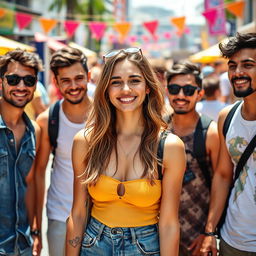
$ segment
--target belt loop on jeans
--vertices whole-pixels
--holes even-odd
[[[132,244],[136,244],[136,234],[134,228],[130,228],[130,230],[132,238]]]
[[[96,237],[97,240],[100,240],[102,234],[105,226],[103,223],[101,223],[98,233]]]

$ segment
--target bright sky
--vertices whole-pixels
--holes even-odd
[[[204,0],[130,0],[131,2],[131,7],[138,7],[146,5],[162,7],[162,8],[174,10],[177,16],[186,16],[188,24],[189,23],[201,23],[205,22],[205,18],[201,15],[198,12],[196,8],[198,4],[200,4],[204,3]]]

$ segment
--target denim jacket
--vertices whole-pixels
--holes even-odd
[[[32,246],[32,239],[30,235],[30,227],[26,208],[25,199],[26,190],[27,190],[26,178],[31,168],[35,155],[36,150],[35,135],[35,131],[31,122],[25,113],[23,115],[23,119],[26,125],[26,129],[23,138],[22,138],[18,152],[16,150],[14,134],[6,125],[0,114],[0,255],[7,255],[12,254],[15,252],[21,252]]]

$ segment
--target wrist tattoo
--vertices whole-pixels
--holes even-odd
[[[79,236],[75,237],[74,239],[68,241],[71,246],[75,248],[81,243],[81,237],[77,237]]]

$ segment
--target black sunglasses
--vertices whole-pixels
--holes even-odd
[[[190,96],[194,95],[194,94],[196,90],[200,90],[200,88],[188,84],[184,86],[181,86],[177,84],[171,84],[167,85],[167,86],[169,94],[174,95],[178,95],[181,89],[182,89],[185,96]]]
[[[142,56],[142,50],[140,48],[132,47],[131,48],[123,49],[112,51],[103,56],[103,62],[106,63],[106,59],[109,58],[113,57],[117,55],[121,52],[123,52],[129,54],[140,53]]]
[[[23,81],[25,85],[25,86],[29,87],[33,87],[36,83],[37,79],[37,77],[30,75],[23,76],[23,77],[16,74],[11,74],[13,75],[6,75],[5,78],[7,79],[7,83],[11,86],[15,86],[19,84],[22,79]]]

